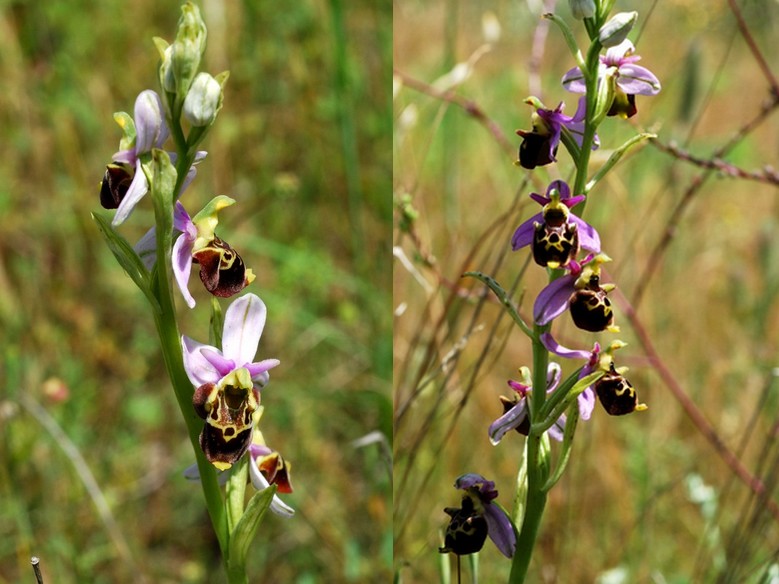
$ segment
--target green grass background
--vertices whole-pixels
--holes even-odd
[[[99,208],[99,182],[121,135],[111,114],[131,110],[137,93],[156,86],[157,55],[152,36],[172,40],[180,11],[178,2],[0,1],[0,530],[0,583],[34,581],[29,556],[40,556],[46,582],[223,582],[218,551],[198,486],[181,477],[194,458],[165,373],[145,300],[111,256],[89,214]],[[204,147],[210,153],[186,195],[191,209],[222,193],[239,202],[221,215],[219,234],[237,248],[258,277],[249,290],[265,299],[269,315],[258,356],[282,359],[263,395],[265,438],[293,464],[294,494],[285,498],[298,512],[289,522],[269,515],[261,527],[249,564],[251,582],[384,582],[391,574],[391,477],[379,445],[356,449],[350,442],[374,430],[391,437],[390,175],[391,171],[389,70],[392,38],[389,2],[305,0],[285,5],[267,0],[203,1],[200,6],[209,31],[204,69],[214,74],[230,69],[223,109]],[[23,403],[42,406],[72,441],[95,477],[135,562],[122,557],[61,443],[38,423]],[[198,288],[196,311],[180,305],[183,332],[204,342],[208,337],[208,297]],[[134,242],[152,222],[151,205],[144,200],[121,231]],[[62,387],[68,391],[65,400],[52,397]]]
[[[531,365],[529,343],[482,287],[459,276],[467,270],[484,270],[514,292],[526,318],[546,276],[533,264],[525,270],[528,251],[510,252],[509,242],[516,225],[538,210],[526,194],[543,191],[552,178],[570,179],[572,166],[561,146],[558,165],[528,173],[513,164],[520,141],[513,130],[530,128],[530,108],[522,102],[531,91],[529,68],[542,3],[493,0],[458,2],[409,0],[395,4],[395,69],[440,91],[445,74],[481,51],[470,76],[453,93],[475,104],[514,145],[510,152],[502,149],[491,133],[460,107],[418,91],[396,76],[394,193],[398,204],[407,196],[418,214],[412,235],[396,229],[395,242],[407,260],[395,264],[395,568],[402,582],[433,582],[446,572],[437,553],[448,518],[442,508],[460,503],[452,482],[464,472],[479,472],[496,481],[502,504],[509,508],[523,439],[514,433],[492,448],[486,428],[502,411],[498,399],[520,365]],[[779,533],[765,506],[735,476],[685,414],[643,352],[619,300],[616,317],[628,346],[617,355],[649,411],[612,419],[598,405],[590,422],[581,424],[567,474],[551,493],[529,578],[533,582],[760,582],[779,554]],[[779,321],[776,303],[779,280],[779,210],[776,186],[712,174],[686,210],[637,311],[663,362],[746,468],[763,477],[770,497],[776,500],[776,375]],[[599,131],[603,146],[593,157],[591,172],[606,160],[609,151],[641,129],[657,132],[662,143],[676,142],[705,158],[733,137],[769,97],[767,83],[741,36],[726,1],[659,0],[655,2],[617,1],[615,10],[639,10],[639,25],[632,34],[644,65],[655,72],[664,86],[657,98],[637,97],[638,115],[629,122],[608,118]],[[625,159],[593,192],[584,217],[600,230],[604,251],[615,260],[606,270],[628,302],[634,298],[654,247],[662,239],[677,204],[702,171],[649,146]],[[557,29],[549,28],[539,64],[541,95],[549,108],[564,100],[567,114],[574,113],[577,97],[564,91],[558,81],[574,63]],[[777,164],[778,121],[775,114],[763,121],[726,159],[751,171]],[[750,32],[776,72],[774,54],[779,12],[776,2],[740,2]],[[510,564],[488,543],[479,559],[480,582],[505,582]],[[554,330],[564,345],[589,348],[596,337],[578,331],[563,317]],[[483,19],[500,24],[501,37],[484,52]],[[570,20],[567,2],[557,1],[557,13]]]

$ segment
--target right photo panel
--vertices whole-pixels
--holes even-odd
[[[779,15],[777,2],[588,0],[397,0],[394,4],[393,122],[394,126],[393,236],[394,572],[396,583],[490,583],[779,582],[779,353],[779,189],[779,69],[774,58]]]

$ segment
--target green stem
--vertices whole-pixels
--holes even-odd
[[[586,91],[586,112],[584,132],[580,149],[580,155],[577,161],[577,170],[572,195],[583,194],[587,182],[589,162],[597,127],[594,121],[596,105],[600,45],[598,41],[594,39],[587,53],[585,67],[582,71],[585,79]],[[577,205],[577,212],[580,217],[583,212],[586,200]]]
[[[162,192],[166,189],[161,180],[152,180],[152,196],[155,214],[157,254],[153,288],[159,307],[153,311],[165,365],[195,453],[201,482],[209,515],[225,559],[229,541],[229,535],[223,500],[215,469],[205,458],[199,444],[199,437],[203,424],[192,406],[192,385],[184,368],[180,337],[171,285],[172,274],[171,255],[173,228],[173,205],[191,161],[188,157],[179,155],[176,185],[169,188],[171,192]],[[160,162],[155,161],[154,166],[159,168]]]
[[[527,483],[525,511],[509,578],[509,584],[519,584],[525,581],[546,502],[546,492],[543,488],[548,478],[548,464],[542,446],[543,434],[530,432],[527,441]],[[540,340],[540,335],[547,330],[548,326],[534,325],[533,354],[533,390],[529,396],[529,405],[531,422],[537,419],[542,410],[546,396],[547,374],[549,357],[548,352]]]

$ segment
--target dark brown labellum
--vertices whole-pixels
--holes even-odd
[[[193,405],[196,412],[206,423],[200,435],[200,445],[208,460],[221,470],[228,468],[240,459],[252,442],[253,415],[259,406],[260,394],[256,388],[249,389],[227,385],[221,388],[212,383],[207,383],[197,388],[193,396]]]
[[[536,224],[532,246],[534,260],[540,266],[545,267],[551,263],[555,264],[559,267],[566,266],[578,253],[580,248],[579,243],[578,230],[576,224],[563,221],[561,225],[557,226],[550,225],[546,221],[542,224]]]
[[[475,510],[472,500],[467,496],[462,499],[462,508],[445,508],[444,511],[452,518],[446,529],[444,547],[439,548],[440,553],[452,552],[458,555],[465,555],[475,553],[481,550],[488,534],[488,527],[485,518]]]
[[[100,198],[101,205],[106,209],[117,209],[127,193],[132,182],[134,174],[130,172],[126,166],[115,164],[107,165],[103,180],[101,185]]]
[[[538,166],[543,166],[554,162],[558,147],[556,145],[551,154],[550,158],[550,143],[551,135],[544,135],[534,132],[528,132],[520,131],[519,134],[523,137],[523,141],[520,146],[518,155],[520,164],[523,168],[529,169],[533,169]]]
[[[246,269],[242,258],[230,245],[216,236],[210,245],[193,254],[194,261],[200,264],[200,278],[207,290],[217,297],[229,297],[241,291],[248,283],[246,279]]]
[[[612,362],[611,370],[598,380],[595,384],[595,390],[606,412],[611,415],[623,415],[631,413],[636,410],[638,404],[637,399],[637,395],[631,383],[623,376],[616,371]]]
[[[611,303],[607,296],[607,292],[600,287],[598,276],[593,275],[587,287],[580,290],[576,290],[571,296],[569,304],[569,311],[575,325],[580,329],[592,332],[601,332],[613,324],[614,317]]]
[[[637,112],[637,108],[635,104],[635,95],[625,93],[621,89],[617,89],[613,100],[609,110],[606,116],[619,116],[626,119],[634,116]]]
[[[291,465],[285,461],[281,455],[277,451],[270,454],[257,459],[258,468],[270,484],[276,484],[279,493],[292,493],[293,491],[290,480],[290,471]]]

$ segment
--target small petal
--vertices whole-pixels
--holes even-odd
[[[244,367],[250,372],[252,379],[258,378],[262,378],[265,373],[271,369],[279,365],[280,361],[277,359],[266,359],[259,362],[246,364]]]
[[[237,366],[234,360],[224,357],[222,353],[215,348],[206,346],[201,349],[202,354],[205,358],[217,371],[221,377],[223,377],[236,370]]]
[[[233,359],[237,366],[243,366],[253,361],[265,323],[267,310],[265,305],[259,297],[250,293],[239,298],[232,303],[226,312],[225,316],[223,336],[223,354],[227,357]]]
[[[186,336],[182,336],[183,358],[185,370],[193,386],[199,387],[207,383],[218,383],[222,377],[215,367],[211,363],[202,353],[203,348],[216,349],[200,343]]]

